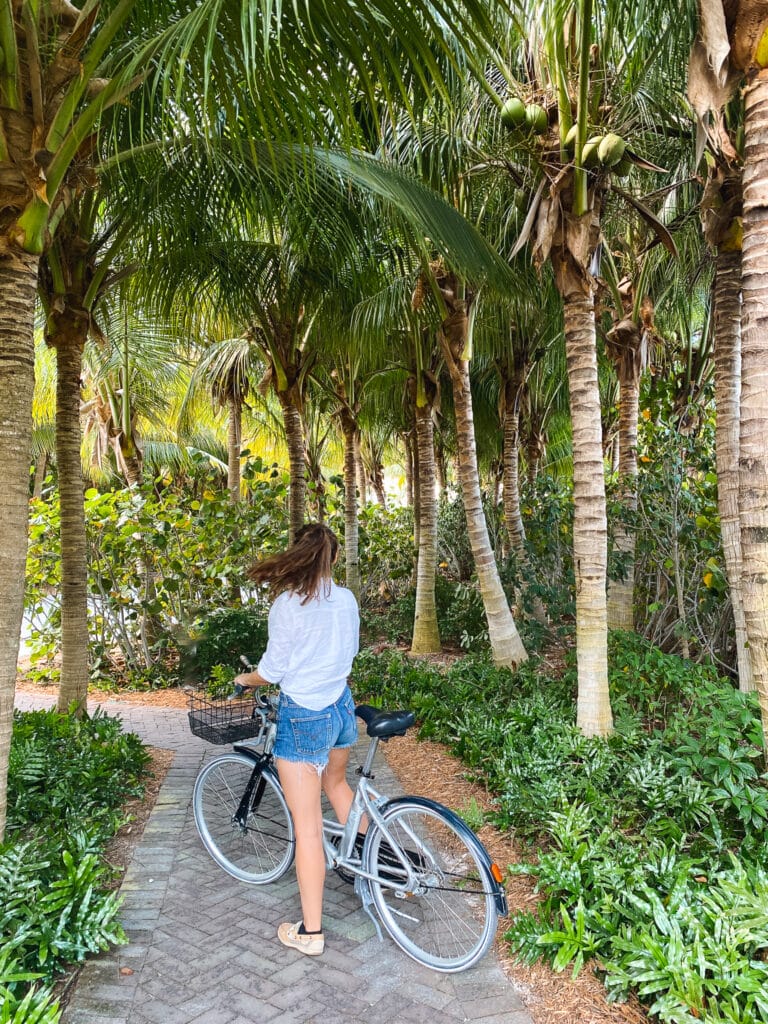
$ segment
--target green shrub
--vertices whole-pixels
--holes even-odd
[[[127,941],[117,916],[121,900],[110,888],[114,872],[102,859],[103,847],[124,821],[123,805],[127,798],[139,795],[150,758],[136,735],[123,733],[119,719],[111,718],[101,712],[79,719],[48,710],[15,714],[8,778],[8,817],[5,841],[0,850],[0,1022],[19,1024],[54,1024],[60,1011],[50,999],[48,990],[29,987],[33,981],[50,982],[59,971],[112,944]]]
[[[740,694],[712,668],[665,654],[635,635],[613,634],[610,641],[610,679],[617,729],[607,740],[584,738],[574,725],[575,667],[571,657],[561,679],[547,679],[538,665],[528,663],[515,674],[497,669],[481,658],[466,659],[443,672],[396,655],[361,655],[355,666],[355,686],[381,703],[409,705],[419,717],[420,734],[448,743],[495,795],[494,822],[530,844],[530,861],[510,869],[534,877],[541,900],[538,912],[515,915],[506,936],[513,949],[525,960],[548,959],[556,969],[579,969],[590,956],[600,959],[611,999],[635,989],[660,1021],[744,1024],[768,1021],[768,836],[768,791],[757,702],[753,695]]]
[[[180,678],[185,682],[201,684],[208,680],[215,666],[225,666],[238,672],[245,670],[239,659],[242,655],[254,664],[263,653],[268,640],[267,621],[264,612],[243,607],[222,609],[215,611],[202,621],[199,634],[183,651],[179,669]]]
[[[93,488],[85,492],[85,513],[88,550],[89,638],[93,675],[114,676],[116,650],[128,674],[158,686],[169,653],[184,645],[195,624],[215,609],[239,604],[247,567],[258,557],[283,547],[285,541],[287,485],[277,470],[254,460],[243,469],[251,499],[233,504],[227,492],[204,487],[181,494],[169,487],[158,491],[154,486],[101,493]],[[58,541],[58,496],[47,502],[32,501],[25,598],[26,611],[33,623],[32,639],[38,653],[47,656],[59,642],[58,600],[61,568]]]

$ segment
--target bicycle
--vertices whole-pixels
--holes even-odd
[[[373,763],[379,742],[404,735],[415,719],[409,711],[384,711],[362,704],[356,708],[371,741],[355,787],[352,807],[345,826],[332,819],[323,819],[323,846],[327,865],[353,884],[382,941],[381,929],[371,907],[394,942],[416,962],[442,973],[462,972],[479,962],[493,942],[499,917],[508,915],[501,873],[478,838],[458,815],[430,799],[414,796],[389,798],[373,789]],[[277,697],[255,690],[250,715],[253,732],[249,743],[234,742],[234,749],[203,765],[193,790],[193,816],[203,844],[218,865],[236,879],[253,885],[274,882],[288,871],[294,859],[294,828],[272,756],[277,729]],[[201,704],[189,712],[192,731],[220,744],[242,739],[247,713],[242,710],[230,716],[230,725],[210,725],[222,709],[213,707],[208,715]],[[369,824],[364,837],[358,838],[358,828],[365,815]]]

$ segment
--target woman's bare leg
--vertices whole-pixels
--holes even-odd
[[[296,869],[305,931],[322,931],[322,905],[326,867],[322,840],[321,781],[317,768],[313,765],[276,758],[280,781],[294,824],[296,843]]]
[[[332,748],[329,753],[329,760],[322,777],[322,788],[332,806],[340,824],[346,824],[349,814],[353,799],[353,792],[346,779],[346,770],[351,748]],[[358,826],[359,832],[365,832],[367,828],[367,819],[364,815]]]
[[[349,748],[332,748],[329,753],[329,759],[321,779],[322,789],[331,804],[339,822],[345,825],[352,804],[353,792],[346,779],[346,770],[350,752]]]

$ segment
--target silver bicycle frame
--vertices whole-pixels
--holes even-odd
[[[359,878],[384,884],[396,892],[406,892],[413,889],[416,878],[413,864],[401,851],[399,842],[393,838],[380,811],[390,798],[378,792],[370,783],[371,769],[380,739],[373,737],[371,741],[365,762],[360,770],[360,779],[354,791],[353,801],[347,821],[343,826],[331,819],[323,818],[323,844],[328,868],[340,867],[348,870]],[[401,883],[365,871],[354,855],[356,839],[363,816],[368,818],[369,827],[374,823],[383,834],[404,872],[405,876]],[[417,846],[431,857],[419,837],[407,829],[409,836]],[[338,848],[330,841],[330,836],[340,837]]]

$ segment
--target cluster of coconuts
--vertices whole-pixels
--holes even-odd
[[[538,135],[543,135],[548,130],[548,118],[547,111],[541,106],[534,103],[526,104],[517,97],[511,97],[503,105],[501,111],[501,122],[509,131],[531,131]]]
[[[628,154],[626,141],[620,136],[614,133],[608,133],[604,135],[594,135],[587,139],[582,150],[582,165],[588,169],[605,168],[620,177],[626,176],[632,168],[632,162]],[[566,135],[564,142],[566,150],[570,153],[574,153],[576,142],[577,125],[573,125]]]
[[[631,170],[632,162],[626,150],[626,141],[614,132],[603,135],[595,135],[586,140],[582,153],[582,165],[589,169],[606,168],[619,177],[625,177]],[[532,132],[537,135],[544,135],[548,129],[548,117],[546,109],[535,103],[525,104],[519,97],[510,97],[502,106],[500,115],[502,123],[509,131],[520,132]],[[573,155],[576,142],[576,124],[568,132],[564,141],[565,149]]]

